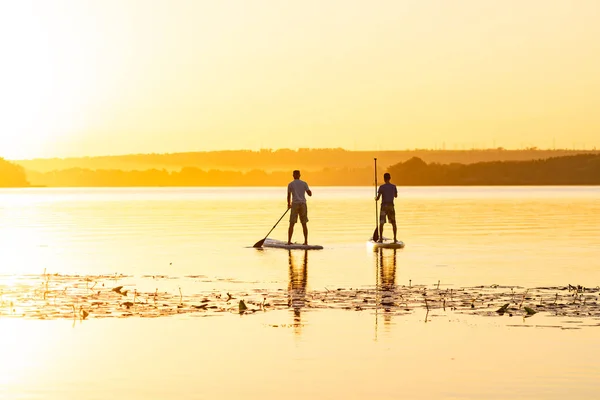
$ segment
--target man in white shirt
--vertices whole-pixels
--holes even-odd
[[[299,217],[302,225],[304,237],[304,245],[308,245],[308,231],[307,224],[308,220],[305,193],[312,197],[312,192],[305,181],[300,180],[301,175],[299,170],[294,170],[293,173],[294,180],[288,184],[287,195],[287,201],[288,207],[291,211],[288,233],[288,244],[292,244],[291,240],[292,238],[294,227]]]

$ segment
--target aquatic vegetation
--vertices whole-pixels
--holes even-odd
[[[240,300],[239,305],[239,312],[242,313],[249,309],[248,308],[245,303],[244,300]]]
[[[304,287],[291,285],[286,289],[279,289],[227,292],[215,290],[184,294],[180,285],[176,294],[156,289],[150,292],[144,292],[135,287],[135,283],[145,280],[153,280],[160,287],[161,282],[167,282],[172,277],[143,276],[137,280],[130,276],[118,275],[96,275],[90,276],[47,274],[40,275],[20,275],[0,276],[0,317],[40,319],[77,319],[143,317],[150,318],[186,314],[216,315],[223,313],[249,314],[274,310],[293,309],[296,314],[301,310],[338,309],[365,312],[380,310],[391,315],[400,315],[425,310],[427,319],[438,316],[439,312],[493,317],[518,316],[529,318],[540,315],[576,318],[600,319],[600,287],[590,288],[579,285],[527,288],[497,285],[440,289],[440,281],[432,285],[414,285],[411,280],[408,285],[383,285],[371,287],[308,290]],[[183,280],[193,281],[197,277],[184,277]]]
[[[507,303],[505,304],[497,310],[495,311],[499,314],[504,314],[510,305],[510,303]]]
[[[533,315],[537,313],[538,312],[533,309],[525,306],[524,309],[526,312],[528,317],[529,316]]]

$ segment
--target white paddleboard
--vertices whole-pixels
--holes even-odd
[[[267,238],[264,243],[262,247],[278,248],[289,249],[294,249],[315,250],[319,250],[323,249],[323,246],[317,245],[307,245],[295,243],[288,245],[286,241],[282,241],[274,239]]]
[[[372,248],[375,249],[381,248],[400,249],[404,248],[405,246],[404,242],[400,241],[398,241],[394,242],[394,241],[390,239],[384,238],[382,242],[376,242],[371,239],[371,240],[367,241],[367,246]]]

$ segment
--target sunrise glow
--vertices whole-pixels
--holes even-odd
[[[600,56],[597,47],[600,28],[596,21],[600,6],[595,1],[563,2],[483,2],[461,1],[449,3],[381,1],[373,4],[357,1],[282,3],[269,2],[127,1],[90,2],[30,0],[0,4],[0,43],[4,51],[0,72],[1,94],[0,157],[18,158],[236,149],[341,147],[352,150],[370,149],[524,147],[592,148],[598,145],[600,119],[595,111],[600,100]]]

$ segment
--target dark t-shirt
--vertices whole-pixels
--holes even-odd
[[[379,187],[378,192],[382,197],[382,205],[390,204],[393,205],[394,201],[394,199],[397,195],[397,189],[396,185],[389,183],[385,183]]]

